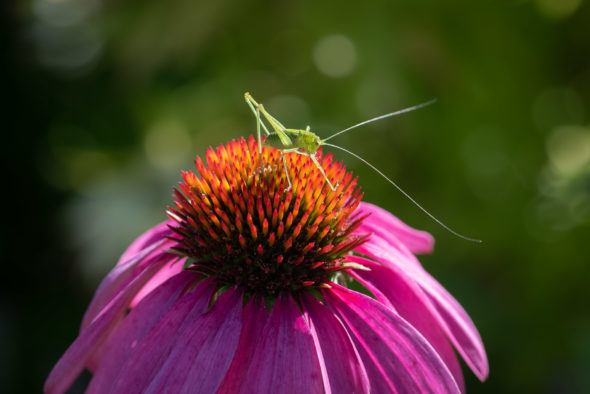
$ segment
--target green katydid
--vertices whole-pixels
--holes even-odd
[[[318,149],[322,146],[329,146],[343,151],[353,156],[364,163],[379,174],[428,216],[448,231],[460,238],[475,242],[481,242],[481,240],[470,238],[462,235],[453,230],[431,214],[398,185],[373,165],[358,155],[342,147],[333,144],[325,143],[330,139],[356,128],[369,123],[419,109],[434,103],[436,99],[410,107],[369,119],[337,132],[326,138],[322,139],[310,130],[310,125],[303,129],[290,129],[285,127],[275,118],[267,112],[263,105],[256,102],[248,91],[244,95],[246,102],[256,117],[257,127],[257,137],[261,171],[264,167],[262,160],[262,146],[278,149],[281,153],[286,176],[289,185],[286,190],[290,190],[292,186],[285,157],[285,153],[294,153],[309,157],[320,171],[329,187],[335,192],[338,186],[331,183],[321,165],[315,156]],[[273,132],[269,130],[263,121],[262,116],[272,126]],[[261,133],[261,127],[267,138],[262,142]]]

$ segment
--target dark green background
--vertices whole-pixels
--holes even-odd
[[[247,90],[288,126],[302,128],[309,124],[321,137],[367,118],[436,98],[438,103],[425,109],[358,129],[333,141],[369,159],[442,220],[460,232],[485,240],[477,245],[453,237],[415,208],[385,181],[353,158],[337,154],[359,177],[367,201],[381,205],[412,225],[432,232],[438,241],[435,254],[421,258],[425,265],[467,309],[481,332],[490,359],[489,381],[480,383],[466,370],[469,393],[582,393],[590,391],[590,327],[587,248],[590,237],[590,4],[583,0],[480,1],[274,1],[149,1],[37,0],[2,2],[1,66],[3,232],[0,242],[2,268],[0,298],[0,378],[3,392],[37,392],[56,360],[76,336],[79,322],[96,286],[134,236],[162,219],[181,169],[191,169],[195,155],[202,155],[207,147],[255,132],[254,120],[242,97]]]

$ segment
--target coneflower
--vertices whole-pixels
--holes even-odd
[[[477,329],[459,303],[421,266],[414,254],[432,251],[434,240],[429,234],[412,229],[381,208],[362,202],[357,180],[341,163],[333,161],[331,155],[317,157],[336,191],[332,191],[311,158],[296,154],[286,155],[292,188],[288,190],[281,154],[273,148],[262,148],[262,170],[256,140],[237,140],[206,152],[206,164],[197,157],[195,173],[185,171],[168,212],[169,220],[153,228],[134,241],[100,285],[84,317],[80,334],[54,367],[43,388],[48,393],[64,393],[85,367],[94,374],[86,391],[93,393],[176,392],[189,393],[378,393],[399,392],[422,393],[455,393],[464,391],[463,376],[453,346],[481,381],[488,375],[487,357]]]

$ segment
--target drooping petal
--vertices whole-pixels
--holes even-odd
[[[171,220],[167,220],[146,231],[133,241],[121,256],[116,264],[118,265],[122,264],[131,259],[138,253],[155,245],[165,238],[174,234],[175,233],[168,227],[175,224],[175,222]]]
[[[262,338],[250,365],[244,383],[240,388],[239,393],[273,393],[278,392],[288,394],[310,393],[308,394],[323,393],[322,378],[312,336],[303,315],[291,297],[282,293],[276,302],[262,334]]]
[[[114,380],[111,392],[116,393],[127,393],[144,392],[158,372],[175,346],[177,340],[193,325],[193,321],[207,311],[210,298],[215,287],[210,278],[198,283],[193,290],[183,296],[170,308],[168,312],[161,316],[158,321],[136,346],[134,351],[127,359]]]
[[[145,267],[123,290],[118,293],[102,314],[95,319],[77,338],[60,359],[51,372],[44,386],[44,391],[48,393],[62,393],[67,389],[82,370],[91,356],[104,342],[108,337],[113,329],[117,325],[124,314],[129,304],[137,292],[157,271],[161,266],[163,262],[156,262]]]
[[[430,279],[422,286],[439,313],[448,328],[447,334],[451,339],[457,350],[462,356],[467,364],[481,381],[485,380],[489,373],[489,366],[484,346],[478,331],[470,318],[464,309],[450,293],[432,277],[428,275]]]
[[[181,337],[175,343],[174,348],[145,392],[157,394],[162,392],[179,393],[200,393],[205,394],[214,393],[218,388],[230,365],[238,344],[241,329],[243,292],[230,289],[220,296],[214,303],[211,309],[203,314],[194,318]]]
[[[123,288],[139,274],[145,266],[154,264],[163,260],[170,262],[177,258],[176,256],[159,249],[170,243],[163,239],[160,243],[156,243],[149,248],[142,251],[128,261],[113,268],[98,288],[83,318],[81,326],[81,332],[96,318],[113,299],[119,291]]]
[[[387,248],[383,242],[378,242],[380,237],[373,235],[367,242],[360,246],[356,250],[374,259],[388,267],[397,267],[405,274],[412,278],[422,289],[436,309],[438,322],[444,329],[446,334],[467,364],[481,381],[486,379],[489,369],[486,353],[480,336],[471,319],[459,303],[427,272],[422,268],[414,263],[409,257],[405,257],[392,248]]]
[[[340,321],[336,316],[312,296],[306,293],[302,295],[302,302],[304,310],[308,312],[310,328],[313,337],[321,367],[324,383],[324,390],[326,394],[332,393],[336,394],[349,392],[354,393],[368,393],[370,388],[366,371],[358,353],[350,337]]]
[[[460,391],[452,375],[438,354],[419,332],[407,322],[392,311],[369,297],[334,284],[332,289],[323,291],[328,307],[332,308],[342,319],[355,343],[368,374],[372,392],[445,393],[459,393]]]
[[[262,336],[261,335],[267,321],[268,317],[263,297],[257,296],[253,296],[244,309],[243,316],[242,329],[238,346],[231,365],[227,372],[222,384],[216,393],[221,394],[230,394],[238,392],[244,381],[250,365]]]
[[[358,210],[362,215],[370,213],[356,232],[362,233],[373,232],[378,234],[395,245],[401,243],[411,252],[416,254],[431,253],[434,247],[434,238],[428,232],[417,230],[409,226],[387,211],[375,205],[361,201]]]
[[[437,314],[428,298],[417,284],[409,277],[395,267],[386,267],[363,258],[350,256],[349,260],[367,267],[370,271],[355,270],[349,273],[354,277],[364,286],[375,293],[377,297],[386,297],[388,301],[392,303],[396,312],[418,330],[433,347],[441,357],[453,375],[461,391],[465,391],[462,371],[456,356],[444,332],[437,319]]]
[[[109,392],[122,366],[127,359],[135,350],[137,345],[160,318],[184,293],[192,283],[199,279],[199,275],[190,271],[184,271],[165,282],[152,292],[127,315],[111,340],[103,362],[95,372],[87,390],[87,394]]]
[[[110,342],[116,334],[118,330],[118,328],[124,318],[122,317],[114,324],[109,335],[103,340],[101,346],[99,346],[92,351],[85,363],[85,367],[89,372],[94,373],[98,368],[107,350],[110,345]]]

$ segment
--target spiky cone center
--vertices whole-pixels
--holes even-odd
[[[206,151],[206,165],[198,156],[196,160],[197,174],[189,171],[181,173],[183,178],[174,194],[175,203],[166,212],[178,224],[173,227],[177,244],[172,248],[174,252],[187,257],[184,267],[215,278],[220,286],[241,285],[247,292],[273,296],[282,291],[296,292],[309,287],[325,287],[339,271],[352,268],[345,261],[344,256],[365,241],[365,237],[352,236],[353,231],[360,225],[362,218],[355,214],[362,195],[356,180],[340,162],[334,162],[331,155],[322,156],[321,150],[315,155],[333,185],[338,185],[335,191],[330,188],[320,171],[309,157],[293,153],[285,155],[292,187],[289,191],[281,151],[271,148],[262,147],[262,168],[256,140],[252,136],[246,142],[243,138]]]

